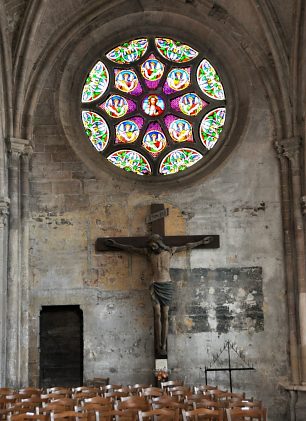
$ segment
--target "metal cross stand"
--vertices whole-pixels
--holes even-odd
[[[207,377],[207,373],[211,371],[217,372],[218,371],[229,371],[230,391],[232,394],[232,371],[238,371],[255,370],[252,364],[248,363],[243,356],[241,351],[237,348],[238,347],[229,341],[229,340],[225,342],[224,347],[220,349],[219,353],[214,357],[212,363],[207,368],[205,365],[205,379],[206,385],[208,384]],[[228,357],[228,367],[222,368],[212,368],[212,365],[216,363],[219,359],[222,353],[227,350]],[[243,367],[232,367],[231,362],[231,350],[235,353],[245,366]]]

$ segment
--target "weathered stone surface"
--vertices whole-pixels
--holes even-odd
[[[182,269],[172,269],[171,274],[177,285],[176,296],[173,307],[174,318],[177,313],[184,317],[184,323],[173,327],[173,334],[187,333],[216,332],[221,335],[231,332],[247,331],[251,334],[264,330],[263,296],[262,285],[262,268],[254,267],[250,268],[217,269],[213,270],[201,269],[192,269],[190,273]]]

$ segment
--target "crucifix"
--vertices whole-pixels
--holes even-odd
[[[151,235],[144,237],[118,237],[98,238],[96,241],[96,251],[117,251],[121,250],[131,253],[140,254],[146,256],[151,265],[153,275],[150,290],[154,313],[154,325],[155,359],[167,358],[168,315],[169,307],[171,302],[173,291],[173,284],[170,277],[170,265],[171,259],[174,253],[195,248],[219,248],[219,235],[213,235],[172,236],[165,236],[165,222],[164,217],[168,215],[169,210],[165,208],[163,204],[151,204],[151,214],[145,221],[151,225]]]

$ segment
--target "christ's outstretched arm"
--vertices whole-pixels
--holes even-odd
[[[205,236],[203,239],[196,242],[194,242],[186,243],[184,246],[172,247],[172,252],[174,253],[192,249],[204,244],[209,244],[213,241],[213,237],[211,236]]]
[[[135,247],[131,245],[127,245],[119,243],[116,241],[112,239],[106,239],[105,242],[104,242],[107,247],[112,248],[116,248],[127,252],[130,253],[145,255],[147,255],[147,249],[145,248],[141,248]]]

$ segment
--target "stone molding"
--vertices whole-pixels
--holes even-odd
[[[302,196],[301,199],[301,206],[303,215],[306,215],[306,196]]]
[[[9,208],[10,200],[7,198],[1,198],[0,201],[0,228],[2,228],[5,226],[6,226],[9,213]]]

